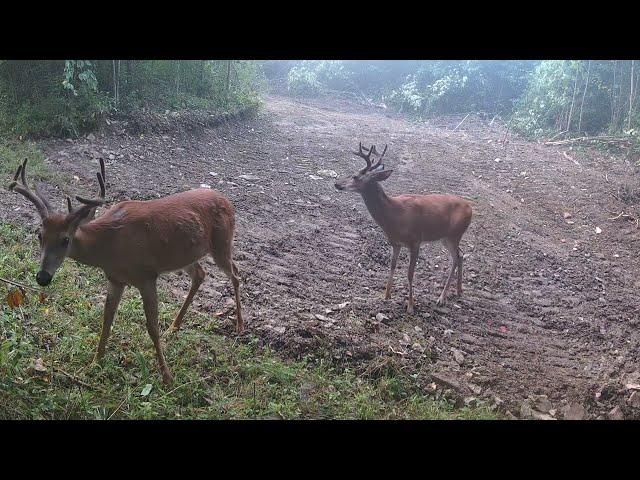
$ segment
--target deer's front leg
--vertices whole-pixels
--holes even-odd
[[[162,349],[158,321],[158,309],[156,280],[155,279],[146,283],[139,287],[140,292],[143,300],[143,304],[146,318],[146,324],[148,332],[154,344],[160,368],[165,385],[169,386],[173,383],[173,379],[165,360]]]
[[[394,275],[396,268],[397,264],[397,260],[401,249],[401,245],[392,245],[392,251],[391,268],[386,287],[384,299],[388,301],[391,297],[391,292],[393,285]]]
[[[414,313],[413,288],[413,279],[415,270],[415,266],[418,258],[420,245],[419,244],[414,246],[410,246],[410,262],[408,272],[409,292],[409,296],[407,309],[407,313],[412,314]]]
[[[107,297],[105,302],[103,324],[101,335],[95,356],[94,357],[94,362],[98,362],[104,356],[107,341],[110,334],[111,329],[124,289],[124,285],[110,280],[109,281]]]

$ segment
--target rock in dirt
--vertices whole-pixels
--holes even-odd
[[[522,404],[520,413],[522,418],[528,419],[547,420],[556,420],[553,416],[548,413],[552,410],[552,405],[551,403],[546,395],[530,395]]]
[[[336,172],[332,170],[326,170],[322,169],[324,170],[318,170],[316,173],[322,177],[329,178],[337,178],[337,176],[338,176]]]
[[[615,406],[611,411],[609,411],[607,415],[610,420],[624,420],[624,415],[622,411],[619,406]]]
[[[529,401],[525,401],[521,406],[520,414],[521,418],[525,419],[546,420],[555,420],[555,418],[548,414],[537,411],[532,408]]]
[[[636,391],[634,391],[629,397],[627,401],[627,402],[631,407],[636,408],[640,408],[640,392]]]
[[[467,387],[462,385],[456,380],[441,373],[432,373],[431,377],[434,382],[446,388],[449,388],[455,391],[463,394],[467,394],[471,393]]]
[[[530,397],[533,401],[535,410],[544,414],[548,413],[553,407],[550,401],[546,395],[534,395]]]
[[[586,411],[583,406],[577,403],[570,403],[563,408],[563,418],[566,420],[583,420],[586,416]]]
[[[322,180],[323,178],[323,177],[315,175],[310,174],[309,177],[314,180]]]
[[[465,357],[462,351],[458,349],[454,348],[450,348],[453,355],[455,361],[460,365],[464,364]]]
[[[239,175],[238,178],[243,179],[249,181],[257,181],[261,178],[255,175]]]
[[[476,395],[480,395],[482,391],[482,387],[481,387],[478,385],[471,383],[467,383],[467,387]]]
[[[96,139],[95,135],[93,133],[89,133],[86,137],[86,139],[92,142],[94,142]]]
[[[386,315],[382,313],[377,313],[375,317],[378,322],[383,322],[389,319],[390,318]]]

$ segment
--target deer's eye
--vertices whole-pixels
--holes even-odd
[[[61,244],[63,247],[67,247],[69,244],[69,237],[64,237],[61,242]]]

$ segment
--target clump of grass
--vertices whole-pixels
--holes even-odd
[[[44,156],[35,143],[31,142],[8,142],[0,140],[0,178],[7,178],[15,173],[18,166],[22,163],[25,158],[29,158],[29,163],[28,170],[30,178],[42,180],[51,178],[51,174],[44,163]]]
[[[359,376],[349,369],[339,370],[325,360],[289,362],[278,357],[276,353],[258,345],[257,337],[245,343],[215,333],[218,321],[192,309],[187,317],[184,329],[166,341],[166,357],[175,378],[174,387],[167,389],[162,385],[152,344],[146,331],[141,300],[136,291],[128,290],[123,298],[103,363],[91,364],[99,336],[104,298],[104,283],[101,272],[66,260],[49,289],[50,295],[42,304],[37,291],[26,291],[25,303],[13,310],[4,302],[9,286],[0,281],[0,419],[245,419],[249,418],[404,419],[496,418],[496,414],[486,407],[457,410],[449,403],[424,396],[410,378],[390,371],[373,379]],[[0,224],[0,276],[34,288],[33,275],[37,268],[37,243],[31,234],[13,226]],[[179,307],[179,301],[161,294],[161,325],[166,329]]]

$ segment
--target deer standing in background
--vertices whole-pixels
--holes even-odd
[[[108,280],[108,292],[105,305],[103,327],[94,361],[99,361],[104,354],[107,341],[125,285],[135,286],[141,293],[146,319],[146,326],[155,348],[164,383],[169,386],[172,382],[172,376],[163,355],[158,322],[157,278],[160,274],[171,271],[183,270],[191,277],[191,288],[185,301],[166,333],[177,331],[187,310],[206,275],[198,261],[209,253],[233,284],[236,303],[236,329],[239,334],[244,329],[239,289],[238,270],[232,258],[235,217],[233,204],[219,192],[208,189],[196,189],[148,201],[123,201],[110,208],[100,217],[94,220],[96,208],[104,203],[105,191],[105,176],[104,161],[100,159],[101,171],[97,173],[100,190],[99,198],[87,199],[76,195],[81,206],[73,210],[71,200],[67,197],[68,214],[57,213],[37,188],[32,193],[26,182],[27,159],[19,166],[9,189],[23,195],[34,204],[42,220],[38,236],[41,249],[40,269],[36,276],[37,283],[42,286],[48,285],[65,258],[69,257],[83,264],[102,268]]]
[[[352,176],[335,183],[335,189],[359,192],[362,196],[369,212],[385,233],[392,248],[391,269],[386,286],[385,300],[390,300],[397,260],[402,246],[406,246],[410,252],[410,262],[408,271],[409,293],[407,312],[412,314],[414,310],[413,290],[412,286],[416,262],[418,258],[420,246],[423,242],[441,241],[449,253],[452,261],[450,271],[443,290],[437,301],[438,306],[445,304],[446,294],[457,268],[457,294],[462,295],[462,281],[463,259],[459,246],[460,240],[471,222],[472,208],[467,201],[457,196],[436,194],[426,195],[416,195],[408,194],[391,197],[387,196],[379,183],[389,178],[393,170],[384,170],[382,159],[387,149],[386,145],[381,155],[376,151],[375,144],[369,150],[360,143],[358,152],[352,152],[366,161],[366,166]],[[379,156],[378,161],[372,165],[371,154]]]

